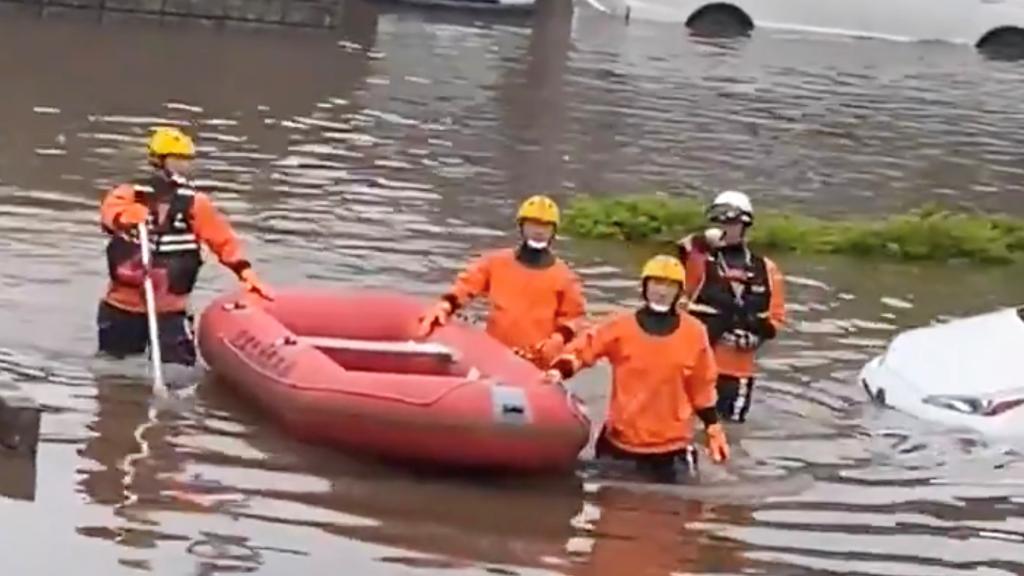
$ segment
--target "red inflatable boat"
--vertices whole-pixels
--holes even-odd
[[[198,339],[202,357],[219,379],[260,405],[296,437],[394,459],[425,462],[452,467],[537,472],[571,468],[589,438],[590,423],[581,402],[563,388],[542,383],[542,372],[481,331],[456,321],[435,331],[427,341],[412,341],[417,321],[425,306],[423,300],[390,292],[303,290],[279,292],[271,303],[249,295],[227,295],[214,300],[200,316]]]

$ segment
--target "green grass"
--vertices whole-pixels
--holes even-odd
[[[934,204],[907,213],[883,218],[862,217],[840,220],[819,218],[776,211],[760,210],[750,233],[750,245],[761,250],[815,254],[839,254],[863,257],[879,257],[904,260],[965,260],[982,263],[1010,263],[1024,259],[1024,220],[1004,216],[946,211]],[[674,242],[686,234],[706,228],[703,204],[695,200],[650,195],[612,198],[578,197],[566,209],[564,228],[571,235],[583,238],[620,240],[632,242]]]

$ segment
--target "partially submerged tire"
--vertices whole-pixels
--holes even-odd
[[[978,41],[977,48],[982,55],[993,60],[1004,60],[1013,61],[1024,60],[1024,29],[1015,27],[1001,27],[990,31]]]
[[[731,4],[725,3],[712,3],[702,7],[691,15],[686,21],[686,25],[692,34],[703,37],[728,38],[743,36],[748,36],[755,26],[752,19],[742,10]]]

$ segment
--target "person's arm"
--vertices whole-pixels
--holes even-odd
[[[126,230],[144,221],[148,215],[148,211],[145,206],[136,202],[135,189],[131,184],[122,184],[109,191],[104,197],[100,206],[101,225],[104,230],[110,233]]]
[[[586,302],[583,292],[582,283],[578,275],[570,271],[567,283],[559,297],[558,307],[556,311],[556,333],[561,337],[563,344],[571,342],[579,332],[584,329]]]
[[[691,371],[685,376],[683,384],[688,401],[702,421],[707,426],[718,421],[716,410],[718,370],[714,354],[706,332],[703,328],[700,332],[700,342],[696,361]]]
[[[766,258],[765,261],[767,271],[770,294],[770,299],[769,308],[767,314],[767,319],[771,327],[771,335],[763,339],[774,338],[786,322],[785,303],[786,296],[785,291],[785,280],[783,275],[777,265],[772,261]]]
[[[427,337],[436,327],[445,325],[453,314],[466,305],[473,299],[489,290],[493,255],[485,254],[470,263],[468,267],[458,274],[449,291],[442,295],[439,301],[430,308],[419,318],[417,331],[418,337]]]
[[[199,240],[213,252],[221,263],[240,277],[244,271],[252,267],[251,262],[245,258],[242,244],[229,222],[213,203],[209,196],[200,192],[196,192],[192,212],[192,220],[193,230]]]
[[[206,194],[197,191],[192,208],[192,218],[193,230],[199,240],[209,248],[223,265],[234,272],[246,291],[255,293],[267,300],[274,299],[273,291],[259,279],[253,270],[251,262],[246,259],[241,242],[228,221],[216,207]]]
[[[550,368],[559,373],[562,379],[570,378],[582,369],[592,366],[600,359],[608,355],[616,340],[616,321],[612,319],[601,323],[583,332],[568,344],[562,354],[555,359]]]
[[[712,459],[717,463],[729,459],[730,451],[724,429],[719,419],[716,406],[718,371],[713,351],[705,330],[700,330],[700,347],[695,364],[689,374],[684,377],[684,389],[688,399],[696,414],[705,426],[707,448]]]
[[[755,335],[762,342],[775,338],[778,332],[783,326],[786,320],[785,311],[785,283],[783,275],[776,265],[771,260],[764,258],[765,262],[770,299],[767,311],[747,320],[745,329]]]

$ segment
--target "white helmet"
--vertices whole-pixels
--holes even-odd
[[[708,209],[707,213],[709,220],[720,223],[733,222],[739,220],[748,225],[753,223],[754,212],[750,198],[744,193],[733,190],[728,190],[722,192],[715,197]]]

